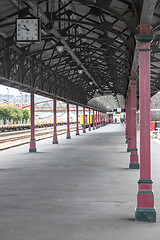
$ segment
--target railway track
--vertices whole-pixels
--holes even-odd
[[[30,142],[30,130],[20,130],[22,131],[14,132],[10,132],[1,133],[0,136],[0,151],[4,150],[18,146],[26,144]],[[35,135],[36,141],[38,141],[49,138],[53,137],[53,127],[51,127],[44,129],[35,129]],[[66,124],[64,127],[64,125],[62,126],[57,126],[57,135],[59,135],[66,134],[67,128]],[[75,124],[71,124],[70,127],[70,131],[72,132],[76,131],[76,126]],[[78,129],[82,129],[80,125]]]

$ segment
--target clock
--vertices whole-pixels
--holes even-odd
[[[16,19],[16,42],[39,42],[41,38],[40,35],[40,20],[37,18],[24,18],[26,19],[18,18],[20,19]]]

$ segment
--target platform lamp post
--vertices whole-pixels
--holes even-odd
[[[70,132],[70,127],[69,114],[69,102],[67,102],[67,134],[66,139],[71,139]]]
[[[154,207],[154,195],[152,190],[151,169],[151,164],[150,141],[150,118],[151,114],[150,105],[150,44],[153,39],[153,35],[151,33],[151,25],[139,25],[139,34],[136,35],[136,39],[138,43],[139,49],[139,85],[140,93],[139,91],[140,103],[140,178],[138,182],[139,190],[137,196],[137,207],[135,213],[135,220],[140,221],[152,222],[156,222],[156,211]]]
[[[57,108],[56,110],[57,101],[55,97],[53,100],[53,104],[54,118],[54,129],[53,138],[53,142],[51,143],[56,144],[58,144],[57,131],[57,113],[56,115],[57,111]]]
[[[31,89],[30,92],[30,103],[31,101],[30,105],[31,119],[31,132],[30,145],[29,152],[36,152],[36,148],[35,135],[34,122],[35,124],[34,113],[34,89]]]
[[[79,135],[79,125],[78,112],[78,103],[76,106],[76,135]]]
[[[83,133],[86,133],[85,126],[85,106],[83,106]]]
[[[90,107],[89,109],[89,131],[91,131],[91,122],[90,119],[91,121],[90,114]]]
[[[95,130],[95,114],[94,116],[95,111],[93,109],[93,122],[92,120],[93,124],[93,130]]]

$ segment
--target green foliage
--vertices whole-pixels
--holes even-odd
[[[23,111],[23,120],[27,121],[30,117],[30,111],[26,109],[24,110]]]
[[[0,119],[3,119],[4,120],[4,124],[5,124],[7,119],[9,119],[9,122],[12,118],[14,122],[17,122],[21,120],[22,118],[22,120],[26,120],[26,122],[29,117],[30,119],[30,111],[25,109],[25,110],[20,109],[12,107],[8,107],[6,108],[0,107]]]

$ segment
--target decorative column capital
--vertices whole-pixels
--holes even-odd
[[[143,43],[151,43],[153,39],[153,34],[136,34],[135,37],[138,42]]]
[[[136,40],[140,43],[151,43],[153,39],[153,34],[151,32],[151,27],[152,29],[151,25],[140,25],[138,28],[138,32],[140,33],[135,35]]]
[[[30,93],[34,93],[35,89],[34,91],[34,88],[29,88]]]
[[[131,81],[134,80],[134,81],[138,79],[138,78],[137,74],[136,76],[129,76],[129,80]]]
[[[135,85],[136,85],[138,77],[139,76],[130,76],[129,78],[130,82],[130,86]]]

